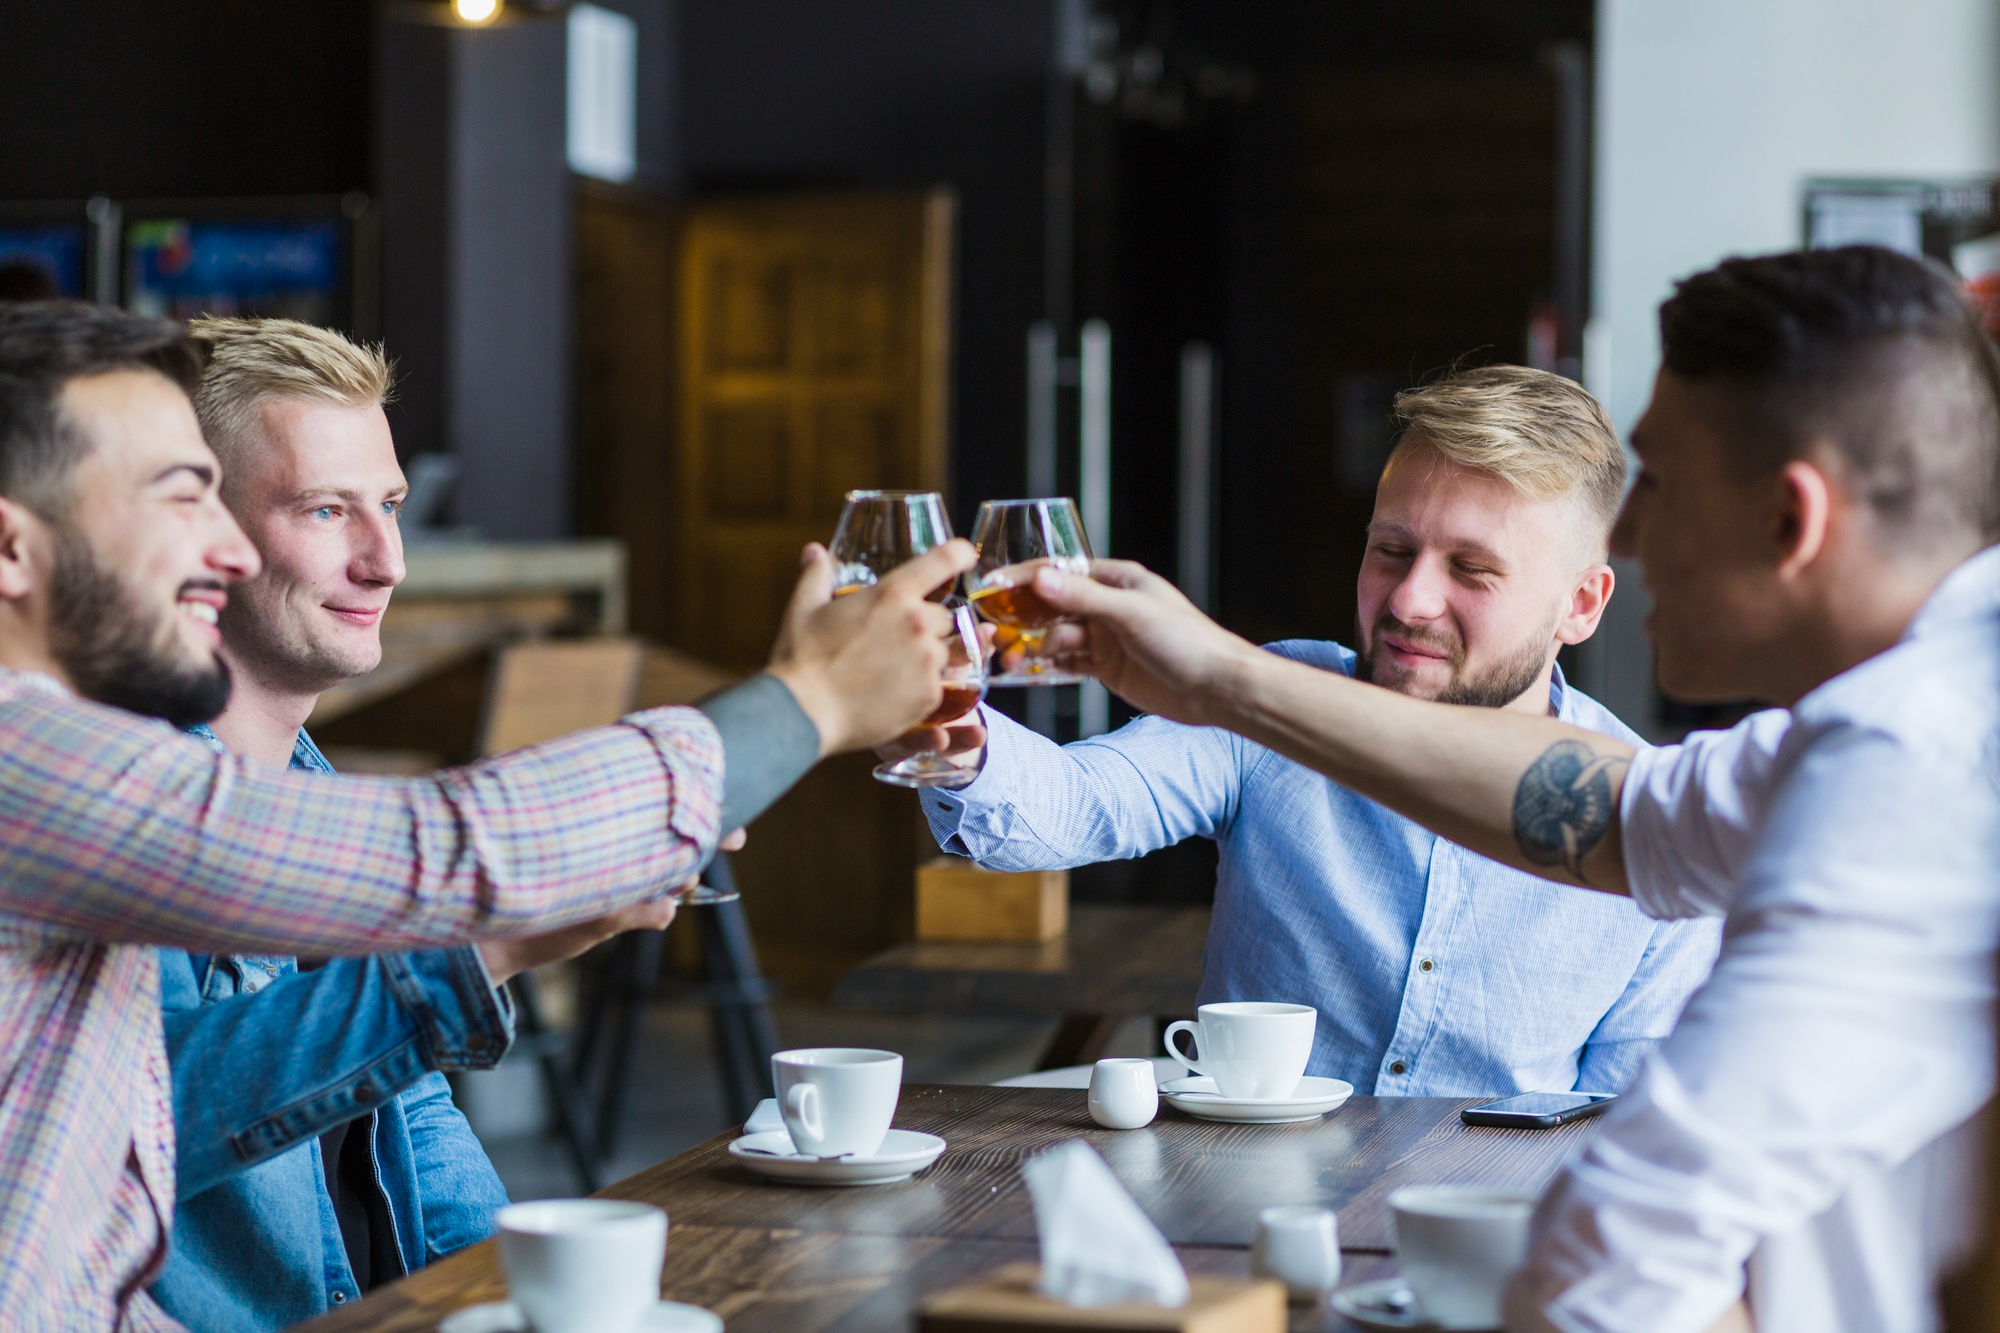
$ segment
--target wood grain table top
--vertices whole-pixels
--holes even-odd
[[[1072,906],[1067,936],[1046,942],[988,943],[921,941],[900,945],[874,957],[843,976],[832,997],[836,1004],[861,1009],[1037,1015],[1084,1013],[1124,1015],[1193,1015],[1201,977],[1202,958],[1210,917],[1208,908],[1083,905]]]
[[[606,1193],[667,1206],[672,1219],[694,1224],[1032,1241],[1036,1234],[1031,1202],[1018,1168],[1027,1158],[1074,1137],[1092,1143],[1171,1243],[1247,1247],[1260,1209],[1279,1204],[1310,1204],[1338,1209],[1343,1249],[1389,1251],[1393,1245],[1386,1195],[1407,1183],[1470,1183],[1536,1192],[1568,1155],[1595,1133],[1595,1121],[1545,1131],[1471,1128],[1458,1121],[1457,1111],[1477,1099],[1353,1097],[1341,1110],[1318,1121],[1285,1125],[1239,1125],[1201,1121],[1164,1106],[1154,1124],[1136,1131],[1105,1131],[1090,1120],[1080,1090],[939,1085],[906,1086],[894,1124],[944,1137],[951,1146],[934,1166],[906,1184],[857,1190],[812,1190],[769,1183],[751,1174],[726,1154],[734,1134],[719,1136],[614,1186]]]
[[[733,1130],[610,1187],[605,1195],[651,1202],[668,1210],[672,1234],[662,1280],[664,1296],[717,1310],[734,1333],[768,1330],[904,1330],[921,1297],[967,1282],[1004,1263],[1035,1258],[1035,1227],[1019,1165],[1037,1152],[1076,1137],[1092,1143],[1179,1252],[1191,1273],[1242,1274],[1257,1210],[1279,1203],[1311,1203],[1338,1209],[1349,1281],[1393,1271],[1387,1194],[1405,1183],[1464,1183],[1534,1191],[1596,1132],[1597,1121],[1532,1132],[1465,1127],[1456,1114],[1470,1099],[1356,1097],[1324,1120],[1296,1125],[1228,1125],[1195,1120],[1166,1107],[1146,1130],[1103,1131],[1087,1118],[1082,1091],[910,1084],[904,1089],[895,1125],[942,1135],[952,1146],[934,1166],[906,1183],[837,1191],[776,1184],[750,1174],[726,1154]],[[491,1243],[467,1250],[309,1326],[314,1332],[431,1330],[442,1313],[504,1295]],[[1294,1319],[1294,1332],[1339,1326],[1303,1312]]]
[[[674,1224],[662,1273],[662,1297],[710,1309],[723,1316],[728,1333],[908,1333],[915,1308],[926,1298],[969,1283],[1006,1264],[1037,1260],[1033,1243],[721,1227]],[[303,1326],[301,1333],[432,1333],[442,1317],[467,1306],[506,1298],[495,1244],[487,1241],[382,1289],[358,1304]],[[1247,1249],[1178,1246],[1175,1251],[1190,1274],[1243,1277],[1250,1271]],[[1357,1283],[1393,1274],[1395,1261],[1386,1255],[1345,1255],[1342,1282]],[[1316,1309],[1296,1309],[1288,1333],[1343,1333],[1354,1326]]]

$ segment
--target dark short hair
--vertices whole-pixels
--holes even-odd
[[[0,493],[53,520],[66,510],[68,476],[87,451],[90,443],[62,416],[60,395],[71,380],[121,370],[152,370],[192,395],[203,368],[203,351],[180,324],[80,302],[0,303]]]
[[[2000,358],[1953,274],[1940,266],[1874,246],[1855,246],[1731,259],[1681,282],[1659,311],[1663,363],[1676,377],[1723,392],[1733,420],[1726,432],[1738,475],[1768,474],[1817,445],[1835,450],[1845,485],[1869,504],[1885,537],[1899,546],[1929,546],[1975,533],[1984,544],[2000,537]]]

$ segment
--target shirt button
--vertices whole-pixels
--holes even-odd
[[[1431,972],[1435,965],[1433,961],[1429,959],[1423,959],[1419,964],[1419,970],[1426,973]]]
[[[358,1102],[370,1102],[375,1098],[376,1092],[371,1083],[364,1081],[356,1085],[353,1095]]]
[[[333,1304],[344,1304],[347,1298],[344,1291],[336,1290],[331,1293],[331,1300]]]
[[[1390,1066],[1390,1072],[1394,1075],[1400,1075],[1406,1072],[1406,1066],[1405,1062],[1399,1060],[1394,1062]]]

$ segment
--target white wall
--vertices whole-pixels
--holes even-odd
[[[1801,242],[1802,187],[1810,177],[1843,176],[1943,179],[2000,173],[2000,0],[1598,0],[1593,283],[1594,327],[1586,378],[1623,432],[1643,411],[1657,363],[1656,308],[1674,281],[1730,255],[1793,248]],[[1651,717],[1651,664],[1641,625],[1645,608],[1635,571],[1621,569],[1620,592],[1581,669],[1579,683],[1644,731]]]

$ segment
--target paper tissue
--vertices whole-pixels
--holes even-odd
[[[1077,1139],[1029,1161],[1022,1169],[1035,1211],[1042,1263],[1004,1266],[977,1283],[931,1298],[919,1313],[919,1333],[995,1333],[999,1330],[1092,1330],[1101,1333],[1283,1333],[1286,1317],[1284,1288],[1276,1282],[1213,1277],[1188,1278],[1171,1247],[1090,1145]]]
[[[1077,1139],[1028,1161],[1021,1169],[1033,1202],[1041,1254],[1040,1291],[1071,1306],[1090,1307],[1139,1302],[1163,1306],[1184,1306],[1190,1293],[1186,1275],[1172,1249],[1093,1148]]]

